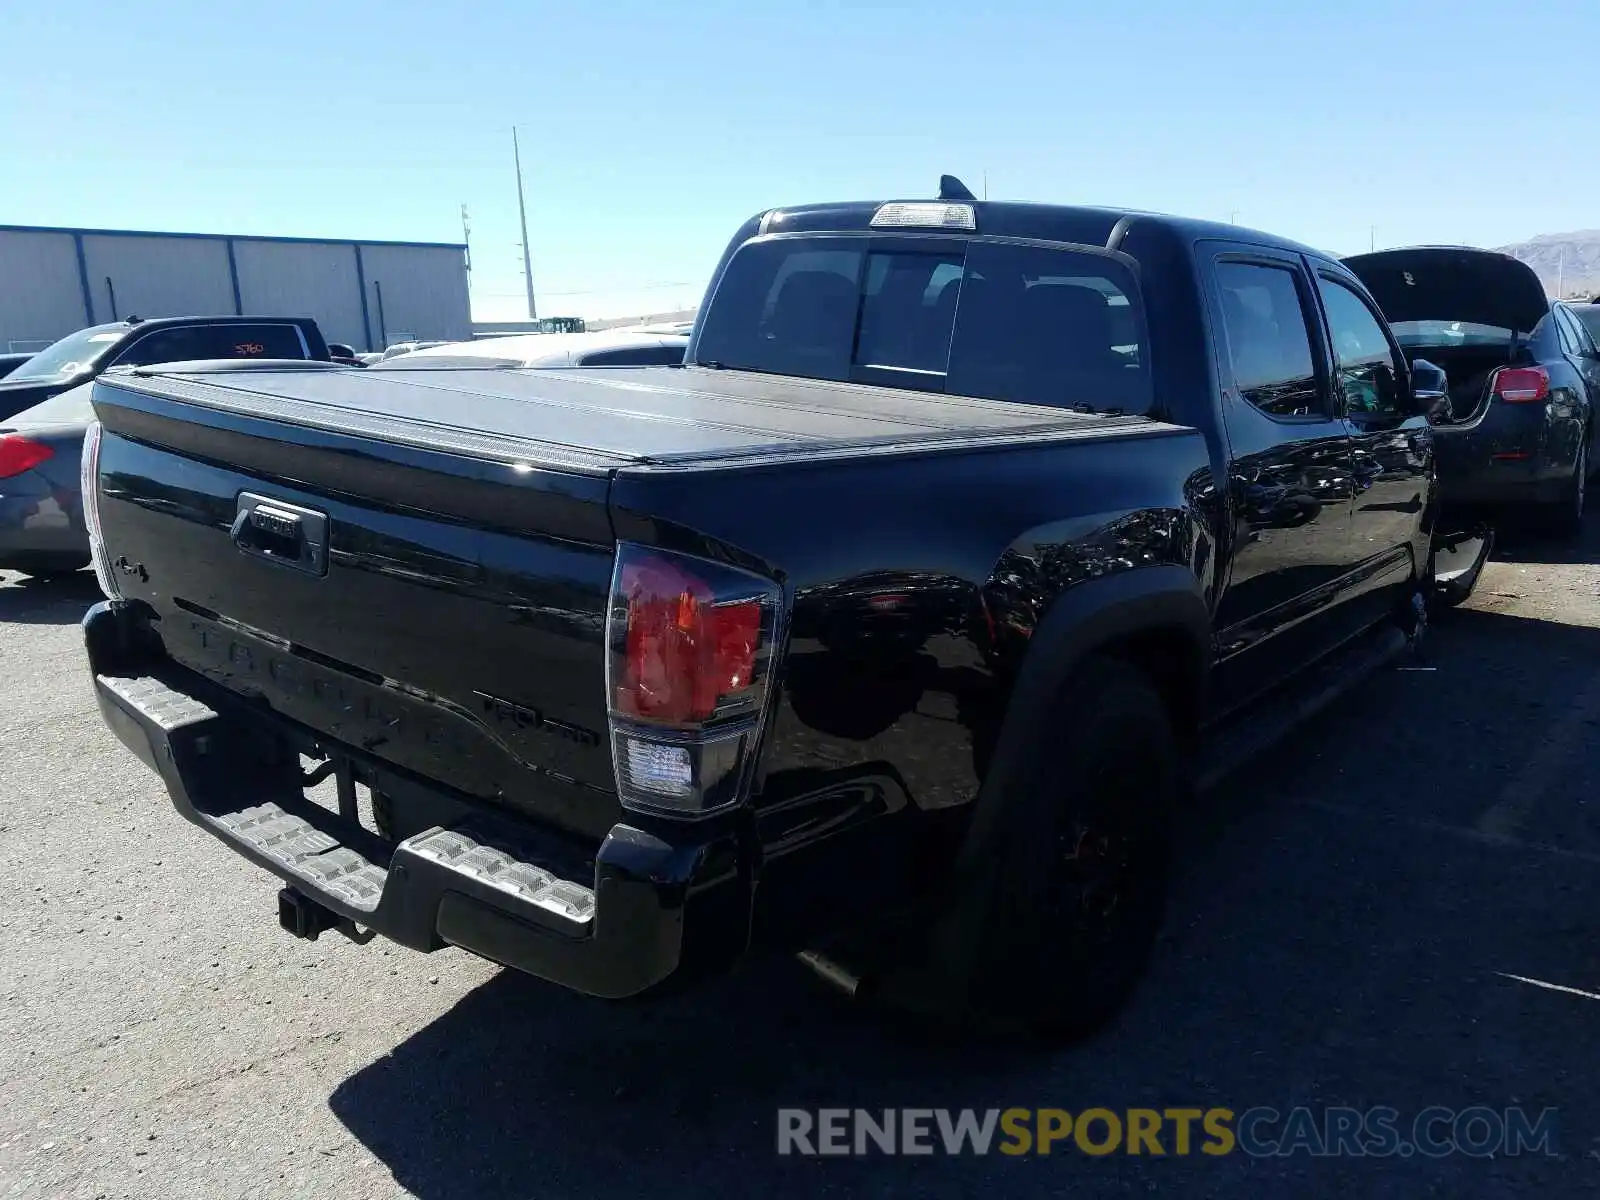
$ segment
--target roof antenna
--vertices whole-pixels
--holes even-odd
[[[977,198],[959,179],[952,175],[945,174],[940,176],[940,187],[938,199],[949,201],[973,201]]]

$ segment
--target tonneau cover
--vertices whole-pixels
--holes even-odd
[[[631,464],[674,464],[831,449],[1096,433],[1115,429],[1160,427],[1146,418],[1105,416],[1055,408],[797,378],[699,368],[652,367],[555,371],[499,368],[431,370],[144,370],[106,375],[101,385],[317,428],[513,462],[533,459],[573,469],[613,469]]]

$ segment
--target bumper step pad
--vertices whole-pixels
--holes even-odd
[[[333,835],[313,827],[311,823],[269,802],[213,818],[218,826],[299,875],[356,908],[368,912],[375,909],[381,897],[389,872],[341,844]]]
[[[413,837],[402,844],[402,849],[450,869],[483,881],[493,887],[579,924],[586,924],[594,917],[595,897],[591,890],[571,881],[563,880],[540,868],[517,860],[490,846],[478,843],[463,830],[434,829]]]
[[[209,737],[224,721],[214,708],[154,677],[126,678],[100,674],[96,680],[103,692],[165,746],[160,754],[151,745],[150,763],[202,760],[214,766],[210,771],[174,771],[187,779],[173,795],[180,811],[268,867],[301,892],[359,922],[366,918],[383,925],[385,910],[409,915],[417,910],[402,893],[422,888],[434,907],[446,891],[498,897],[498,907],[553,927],[569,936],[581,936],[592,928],[597,901],[591,888],[556,875],[492,844],[501,840],[480,829],[434,827],[390,848],[361,827],[293,793],[282,795],[282,802],[267,799],[246,779],[217,784],[228,772],[215,770],[222,742]],[[435,934],[431,925],[396,938],[408,944],[430,943]],[[386,856],[393,854],[387,866],[368,855]]]

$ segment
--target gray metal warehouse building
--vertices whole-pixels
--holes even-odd
[[[472,335],[464,244],[163,233],[0,225],[0,350],[34,351],[83,326],[128,318],[220,313],[311,316],[317,320],[328,340],[372,351],[406,340],[466,340]]]

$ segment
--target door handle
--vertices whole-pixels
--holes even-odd
[[[236,516],[230,528],[230,538],[240,551],[291,569],[318,576],[325,575],[327,567],[327,516],[314,510],[252,493],[241,493],[238,498]]]

